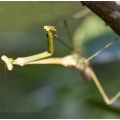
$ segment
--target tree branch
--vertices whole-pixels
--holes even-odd
[[[113,31],[119,35],[120,35],[120,6],[114,1],[91,1],[93,2],[89,1],[83,1],[81,2],[84,7],[84,5],[86,6],[91,10],[103,20],[105,21],[105,23],[111,27]]]

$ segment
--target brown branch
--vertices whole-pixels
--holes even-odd
[[[84,7],[84,5],[86,6],[91,10],[103,20],[105,21],[105,23],[111,27],[113,31],[119,35],[120,35],[120,6],[114,1],[83,1],[81,2]]]

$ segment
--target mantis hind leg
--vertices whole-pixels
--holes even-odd
[[[97,77],[91,67],[89,67],[90,69],[90,73],[92,78],[96,85],[104,100],[106,104],[110,105],[116,101],[120,96],[120,91],[110,100],[103,89]]]

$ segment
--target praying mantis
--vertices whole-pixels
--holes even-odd
[[[73,54],[65,56],[66,57],[60,58],[51,58],[43,59],[50,56],[54,53],[53,37],[59,38],[58,37],[56,33],[57,31],[55,27],[53,26],[44,26],[44,29],[46,33],[47,39],[48,50],[42,53],[41,53],[34,55],[26,57],[18,58],[14,60],[12,59],[14,58],[8,58],[7,56],[3,55],[1,58],[5,63],[9,71],[10,69],[10,72],[13,68],[13,65],[18,65],[23,66],[29,64],[58,64],[62,65],[66,67],[74,67],[79,70],[83,78],[87,80],[91,78],[92,78],[100,93],[104,100],[107,105],[111,105],[114,102],[120,97],[120,92],[119,92],[110,100],[103,89],[98,79],[90,65],[89,60],[91,59],[102,51],[106,48],[110,46],[111,44],[117,40],[119,39],[117,38],[113,41],[107,45],[101,50],[96,53],[92,56],[90,58],[86,59],[79,55],[78,52],[72,49],[73,48],[69,46],[73,51]],[[66,45],[65,42],[64,44]]]

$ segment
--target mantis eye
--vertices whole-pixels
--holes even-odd
[[[51,30],[49,31],[53,34],[52,35],[57,37],[56,31]]]

